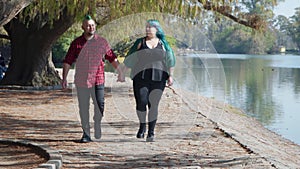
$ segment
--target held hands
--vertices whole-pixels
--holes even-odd
[[[120,64],[117,69],[118,73],[118,77],[117,82],[125,82],[125,73],[126,69],[125,71],[125,66],[124,66]]]
[[[117,82],[125,82],[125,74],[123,72],[119,72]]]

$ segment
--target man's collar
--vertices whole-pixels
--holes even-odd
[[[93,40],[97,40],[101,37],[99,35],[95,33],[92,39],[89,39],[91,40],[95,39]],[[82,35],[82,39],[83,37],[86,41],[87,40],[84,35],[84,32]]]

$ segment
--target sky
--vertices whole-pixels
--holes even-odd
[[[284,2],[280,2],[278,6],[274,8],[274,11],[275,15],[283,15],[287,17],[290,17],[295,14],[295,10],[294,9],[298,7],[300,7],[300,0],[285,0]]]

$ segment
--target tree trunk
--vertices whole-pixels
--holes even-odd
[[[2,26],[9,22],[12,18],[13,18],[24,8],[32,2],[34,1],[32,0],[2,0],[0,3],[0,26]]]
[[[74,20],[72,17],[61,17],[61,19],[54,22],[51,28],[50,24],[41,23],[38,21],[32,21],[29,27],[22,23],[17,19],[11,20],[5,27],[6,31],[7,31],[11,41],[11,58],[8,69],[4,77],[1,82],[2,85],[12,85],[33,86],[37,87],[57,85],[60,84],[60,78],[58,74],[55,69],[51,56],[51,48],[53,43],[73,24]]]

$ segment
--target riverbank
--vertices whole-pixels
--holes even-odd
[[[300,146],[289,141],[266,129],[254,119],[246,116],[240,111],[228,105],[178,89],[166,88],[162,99],[155,138],[155,142],[150,143],[135,138],[138,122],[135,112],[135,107],[131,84],[129,79],[124,83],[116,83],[116,75],[106,72],[106,102],[105,113],[102,125],[102,138],[91,143],[83,144],[78,142],[81,136],[80,122],[77,112],[76,98],[72,90],[29,91],[15,90],[0,90],[1,98],[0,128],[1,132],[1,138],[25,140],[48,145],[51,149],[56,150],[62,155],[63,163],[63,168],[195,168],[297,168],[300,163]]]

